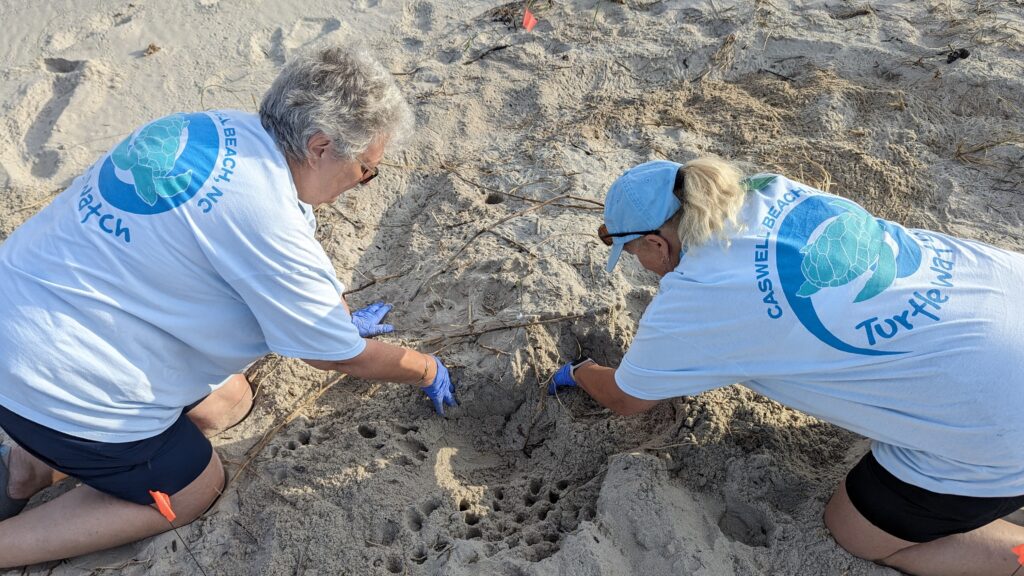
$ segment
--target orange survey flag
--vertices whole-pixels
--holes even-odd
[[[1018,561],[1019,564],[1024,565],[1024,543],[1011,549],[1014,554],[1017,555]]]
[[[162,492],[150,490],[149,493],[153,499],[156,505],[158,510],[169,522],[173,522],[175,520],[176,516],[172,508],[169,496]]]
[[[524,16],[522,24],[526,31],[531,31],[538,22],[537,18],[533,14],[527,7],[524,12]]]

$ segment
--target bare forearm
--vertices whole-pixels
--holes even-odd
[[[657,401],[638,399],[622,392],[615,380],[615,369],[594,363],[588,363],[577,368],[574,372],[574,378],[578,386],[583,389],[598,403],[620,415],[631,415],[643,412],[656,405]]]
[[[373,340],[367,338],[365,351],[354,358],[343,361],[304,360],[317,369],[339,371],[359,378],[394,382],[399,382],[427,386],[433,381],[437,371],[436,364],[431,356],[412,350]]]

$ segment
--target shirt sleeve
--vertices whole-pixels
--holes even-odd
[[[672,291],[657,295],[645,312],[633,341],[615,373],[615,380],[621,391],[636,398],[647,400],[659,400],[673,397],[695,395],[714,388],[730,385],[747,379],[735,364],[714,352],[717,346],[736,346],[735,338],[728,337],[724,327],[702,314],[701,307],[690,304],[696,300],[689,296]]]
[[[280,274],[257,274],[232,280],[231,284],[249,308],[262,329],[267,346],[274,352],[285,356],[305,359],[335,361],[346,360],[361,354],[366,345],[341,303],[338,282],[322,270],[304,269]]]
[[[362,352],[366,345],[342,304],[341,297],[344,286],[338,279],[332,263],[315,238],[308,221],[297,202],[271,192],[277,188],[270,186],[259,194],[251,194],[232,204],[226,203],[197,229],[197,237],[216,271],[246,305],[262,330],[267,349],[282,355],[306,359],[334,361],[350,359]]]

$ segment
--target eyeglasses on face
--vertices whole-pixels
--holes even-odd
[[[598,230],[598,238],[607,246],[613,246],[613,238],[635,235],[639,235],[644,236],[652,234],[660,236],[660,230],[637,231],[616,233],[609,233],[609,232],[605,224],[601,224]]]
[[[361,177],[358,183],[360,185],[365,185],[379,175],[379,168],[375,167],[371,168],[368,166],[361,160],[357,158],[362,168],[362,172]]]

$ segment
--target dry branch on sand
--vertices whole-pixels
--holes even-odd
[[[1013,134],[982,142],[978,144],[970,145],[964,141],[958,142],[954,157],[959,161],[970,164],[980,164],[995,165],[997,163],[987,158],[987,152],[995,148],[1013,144],[1020,145],[1024,145],[1024,134]]]
[[[495,227],[510,220],[540,209],[548,205],[568,197],[568,194],[562,194],[539,204],[499,219],[483,227],[476,232],[458,248],[445,264],[423,280],[412,293],[410,300],[415,299],[423,287],[434,278],[448,270],[453,262],[476,238]]]

